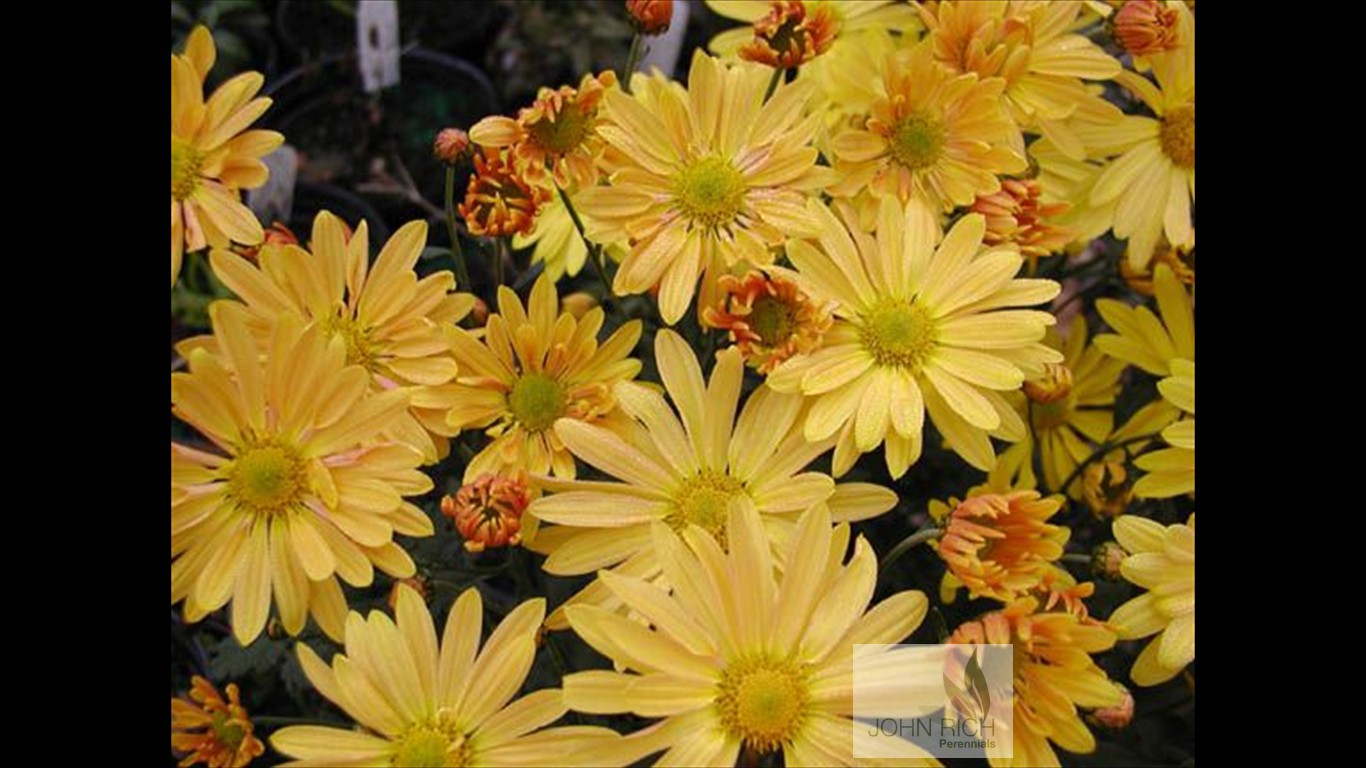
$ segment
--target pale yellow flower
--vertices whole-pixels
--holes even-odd
[[[1163,439],[1171,447],[1144,454],[1135,461],[1136,466],[1147,473],[1134,484],[1134,492],[1136,496],[1163,498],[1195,492],[1195,363],[1182,359],[1171,360],[1173,375],[1159,382],[1158,389],[1164,399],[1190,416],[1166,427],[1162,432]]]
[[[1192,512],[1186,524],[1164,526],[1152,520],[1129,515],[1118,518],[1113,527],[1115,538],[1131,554],[1121,563],[1121,572],[1125,579],[1149,591],[1127,602],[1116,609],[1109,621],[1117,630],[1121,639],[1136,639],[1158,634],[1141,652],[1131,671],[1132,679],[1141,686],[1155,685],[1171,679],[1195,659],[1195,516]]]

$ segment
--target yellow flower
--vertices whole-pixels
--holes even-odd
[[[262,249],[259,268],[235,254],[215,250],[210,256],[214,274],[246,304],[249,328],[260,345],[266,346],[280,317],[287,313],[316,322],[326,337],[344,341],[347,364],[363,366],[370,376],[370,388],[376,392],[402,387],[415,392],[453,380],[458,368],[443,330],[462,319],[474,305],[473,295],[451,292],[456,288],[453,273],[442,270],[419,279],[413,269],[427,241],[427,223],[416,220],[401,227],[385,245],[371,267],[367,224],[363,221],[347,241],[344,223],[326,210],[315,217],[309,252],[296,246]],[[392,426],[390,436],[421,451],[427,464],[447,454],[449,437],[457,432],[445,424],[444,410],[411,405],[408,416]]]
[[[225,248],[233,241],[251,246],[263,240],[263,229],[253,213],[239,201],[239,190],[261,187],[269,173],[259,158],[280,146],[284,137],[275,131],[245,130],[269,108],[270,98],[254,98],[265,80],[259,72],[242,73],[224,83],[205,102],[202,84],[214,63],[217,53],[208,29],[199,25],[190,35],[184,53],[171,55],[171,286],[176,282],[184,250],[198,250],[206,247]]]
[[[558,575],[582,574],[621,563],[624,571],[643,578],[655,578],[660,568],[650,533],[652,522],[663,521],[678,531],[692,524],[719,536],[723,531],[728,508],[756,508],[779,544],[790,538],[796,514],[815,503],[829,502],[839,520],[860,520],[880,514],[895,506],[896,494],[879,486],[863,483],[837,484],[825,473],[802,470],[831,447],[832,439],[806,441],[801,432],[802,398],[762,388],[754,392],[736,417],[745,365],[735,347],[720,352],[707,385],[693,352],[678,334],[662,328],[655,337],[655,361],[678,414],[656,390],[630,383],[616,386],[621,411],[633,421],[618,431],[567,420],[556,423],[556,434],[575,456],[621,482],[543,481],[540,485],[554,493],[533,502],[528,514],[559,527],[542,528],[526,546],[549,555],[543,568]],[[601,585],[593,585],[577,599],[592,602],[605,594]]]
[[[717,283],[724,296],[725,304],[704,308],[703,319],[706,325],[727,331],[730,341],[738,347],[747,364],[765,375],[794,354],[808,354],[820,348],[823,335],[833,323],[830,304],[813,301],[791,280],[778,273],[766,274],[756,270],[742,278],[726,274]]]
[[[498,292],[499,313],[488,316],[482,343],[469,331],[453,327],[446,329],[462,373],[454,382],[430,389],[416,398],[420,406],[445,409],[447,424],[458,430],[484,427],[493,440],[465,466],[464,483],[472,482],[482,474],[507,474],[518,470],[574,478],[575,464],[553,428],[559,420],[590,422],[607,416],[617,406],[611,389],[616,382],[634,379],[642,364],[629,356],[639,340],[642,325],[637,319],[624,324],[599,346],[597,336],[605,317],[602,308],[590,309],[581,320],[559,309],[558,293],[550,279],[544,275],[535,283],[526,308],[512,290],[502,285]]]
[[[978,195],[991,194],[1000,190],[999,175],[1022,172],[1027,168],[1022,154],[1009,146],[1016,127],[1001,105],[1005,81],[999,78],[979,79],[975,73],[956,74],[934,60],[930,43],[922,43],[907,51],[899,51],[885,61],[883,89],[863,127],[840,132],[831,143],[840,179],[829,187],[835,196],[853,196],[866,188],[877,197],[894,195],[904,202],[913,198],[946,212],[957,206],[971,205]]]
[[[1192,235],[1191,211],[1195,194],[1195,44],[1193,15],[1180,4],[1175,10],[1182,15],[1182,30],[1189,29],[1188,43],[1152,62],[1156,83],[1136,73],[1123,72],[1115,80],[1135,94],[1152,110],[1156,117],[1128,116],[1113,124],[1076,123],[1074,131],[1093,157],[1116,157],[1099,176],[1090,194],[1089,204],[1097,206],[1116,202],[1113,225],[1115,237],[1129,239],[1129,260],[1135,269],[1146,267],[1161,236],[1178,246],[1187,244]]]
[[[272,734],[271,746],[295,760],[286,766],[392,765],[397,766],[550,766],[596,764],[595,756],[621,740],[617,733],[601,727],[577,726],[544,728],[567,711],[560,689],[542,689],[514,701],[535,659],[537,633],[546,607],[543,597],[526,601],[509,613],[481,647],[483,604],[478,589],[467,589],[451,607],[439,645],[431,615],[419,594],[406,587],[399,589],[394,620],[376,610],[366,618],[352,611],[346,619],[345,654],[334,655],[330,667],[303,642],[297,645],[300,664],[315,689],[350,715],[361,728],[346,729],[317,726],[289,726]]]
[[[1039,587],[1043,574],[1063,553],[1063,548],[1069,537],[1069,529],[1045,522],[1061,508],[1062,496],[1042,498],[1037,491],[1021,490],[1005,494],[991,493],[974,493],[948,513],[944,528],[946,533],[937,545],[938,554],[947,564],[955,585],[967,586],[971,597],[987,597],[1007,603]]]
[[[1127,602],[1115,610],[1108,622],[1117,628],[1120,639],[1136,639],[1158,634],[1141,652],[1131,671],[1132,679],[1141,686],[1155,685],[1171,679],[1195,659],[1195,516],[1192,512],[1186,524],[1163,526],[1149,519],[1127,515],[1116,519],[1113,530],[1118,542],[1131,553],[1121,564],[1121,572],[1125,579],[1150,591]]]
[[[544,272],[552,282],[557,282],[566,275],[575,276],[583,269],[588,253],[587,248],[562,201],[555,196],[542,206],[531,230],[526,232],[518,231],[513,235],[512,248],[519,249],[534,246],[531,263],[541,262],[545,263]],[[585,222],[590,218],[588,212],[576,209]]]
[[[226,687],[228,697],[226,701],[208,679],[194,675],[188,700],[183,698],[171,698],[171,746],[174,751],[188,754],[177,764],[182,768],[202,763],[210,768],[243,768],[264,753],[264,744],[254,736],[254,726],[240,701],[238,686],[230,683]]]
[[[779,86],[771,99],[762,101],[770,77],[768,68],[744,63],[728,66],[698,51],[692,61],[687,92],[662,76],[637,76],[633,96],[615,90],[606,92],[605,124],[598,131],[610,147],[603,161],[612,171],[609,185],[584,189],[576,199],[595,216],[588,233],[596,242],[629,241],[630,249],[615,276],[613,290],[620,295],[641,293],[658,285],[661,316],[671,325],[685,314],[701,275],[706,274],[701,306],[715,304],[714,282],[727,268],[745,260],[758,267],[773,262],[772,248],[783,244],[789,236],[816,235],[806,208],[808,197],[827,183],[829,169],[816,167],[817,150],[809,145],[820,119],[802,119],[802,109],[812,88],[801,83]]]
[[[516,119],[500,116],[486,117],[469,130],[470,139],[483,146],[501,148],[510,147],[509,154],[527,181],[533,184],[545,184],[548,166],[555,184],[561,189],[591,186],[597,182],[596,160],[602,149],[602,142],[597,133],[600,103],[606,90],[616,85],[616,75],[607,71],[598,76],[584,75],[578,89],[567,86],[554,90],[542,86],[533,105],[522,109]]]
[[[1077,713],[1077,707],[1099,708],[1121,704],[1122,694],[1089,655],[1112,648],[1116,635],[1102,624],[1069,611],[1040,612],[1037,599],[1026,598],[976,620],[959,626],[947,641],[951,643],[980,644],[1011,644],[1015,646],[1014,673],[1013,758],[987,754],[992,766],[1059,766],[1059,760],[1050,742],[1072,753],[1087,754],[1095,751],[1096,740]]]
[[[843,474],[860,454],[886,442],[886,464],[893,477],[899,477],[920,457],[925,411],[954,450],[979,469],[991,469],[996,458],[988,433],[1015,442],[1025,437],[1025,425],[1001,393],[1019,388],[1026,378],[1041,375],[1045,363],[1061,362],[1062,355],[1038,342],[1055,319],[1049,313],[1016,308],[1050,301],[1060,289],[1052,280],[1015,279],[1024,259],[1012,248],[980,252],[985,222],[979,214],[965,215],[939,243],[934,212],[918,199],[904,209],[891,197],[880,204],[876,237],[859,232],[846,209],[847,228],[825,207],[815,209],[823,254],[802,240],[790,242],[787,253],[815,296],[837,300],[836,321],[819,352],[791,358],[769,375],[768,384],[779,391],[798,391],[817,398],[805,422],[805,437],[816,442],[838,434],[834,463],[835,474]]]
[[[1195,492],[1195,397],[1195,363],[1182,359],[1171,360],[1173,375],[1159,382],[1158,389],[1165,400],[1191,416],[1167,426],[1161,436],[1171,447],[1145,454],[1135,461],[1135,466],[1148,473],[1134,484],[1134,494],[1141,497],[1163,498]]]
[[[1119,62],[1084,36],[1075,32],[1083,5],[1075,0],[1040,3],[943,0],[932,11],[927,5],[918,4],[936,60],[958,73],[975,72],[982,80],[998,77],[1006,81],[1001,99],[1018,128],[1052,138],[1070,156],[1081,159],[1086,149],[1066,124],[1068,118],[1114,124],[1123,114],[1086,85],[1083,80],[1109,80],[1122,72]],[[1011,147],[1022,153],[1025,148],[1017,132]]]
[[[412,576],[415,564],[393,538],[395,532],[418,537],[433,534],[432,522],[422,510],[401,498],[430,491],[433,482],[417,469],[422,456],[409,446],[380,439],[403,417],[409,395],[403,388],[372,394],[366,370],[346,363],[343,339],[329,339],[317,323],[304,328],[294,314],[281,315],[267,347],[259,351],[248,326],[248,310],[235,302],[218,302],[209,308],[221,361],[202,348],[191,351],[188,373],[171,374],[171,411],[213,443],[221,454],[171,442],[171,603],[184,600],[187,620],[195,621],[231,600],[234,636],[244,645],[255,639],[265,626],[273,594],[285,630],[297,636],[310,611],[321,628],[334,638],[341,638],[345,602],[336,575],[356,586],[370,585],[374,566],[397,578]]]
[[[1192,299],[1168,265],[1159,264],[1154,271],[1154,290],[1161,320],[1147,307],[1131,307],[1114,299],[1098,299],[1096,307],[1101,316],[1115,333],[1097,335],[1094,344],[1107,354],[1134,365],[1152,374],[1165,377],[1173,374],[1172,361],[1177,358],[1195,361],[1195,332]]]
[[[598,714],[631,713],[665,720],[625,740],[638,745],[641,756],[667,748],[658,765],[734,766],[742,748],[756,756],[781,751],[786,765],[853,765],[854,739],[863,737],[867,729],[852,728],[852,658],[855,644],[899,643],[920,624],[928,605],[919,591],[901,591],[867,611],[877,577],[875,555],[862,537],[857,538],[851,560],[843,564],[850,531],[844,523],[833,529],[824,505],[816,505],[798,520],[787,559],[803,565],[778,573],[761,516],[751,507],[736,506],[729,511],[725,550],[699,527],[689,527],[679,534],[659,522],[649,530],[671,591],[637,578],[604,571],[600,577],[617,599],[650,620],[649,628],[595,605],[570,606],[567,612],[574,631],[627,672],[590,671],[571,674],[564,679],[565,699],[571,709]]]

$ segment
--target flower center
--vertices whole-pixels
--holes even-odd
[[[373,372],[377,363],[374,346],[369,337],[369,330],[356,319],[348,314],[345,308],[341,308],[337,314],[324,318],[321,327],[329,338],[339,336],[345,342],[347,365],[360,365]]]
[[[884,367],[896,367],[919,372],[936,346],[937,331],[933,316],[923,305],[895,300],[885,300],[862,316],[859,339],[878,364]]]
[[[184,200],[194,192],[198,184],[199,170],[203,162],[203,155],[187,142],[171,137],[171,196],[177,200]]]
[[[1030,412],[1035,430],[1044,431],[1055,429],[1066,424],[1075,408],[1075,399],[1070,393],[1064,397],[1044,402],[1034,402]]]
[[[407,768],[461,768],[469,764],[469,753],[468,744],[462,735],[456,734],[452,736],[439,727],[428,725],[416,725],[409,729],[397,743],[397,747],[390,761],[391,766]]]
[[[539,373],[525,374],[518,380],[508,398],[508,406],[516,420],[528,431],[537,432],[550,428],[554,422],[566,413],[568,397],[564,387],[557,381],[549,376]]]
[[[922,113],[916,113],[901,119],[893,128],[890,138],[890,151],[894,159],[900,164],[912,170],[924,169],[933,165],[939,158],[942,153],[947,134],[942,122]]]
[[[757,657],[730,663],[722,674],[715,701],[724,728],[747,747],[761,754],[771,752],[792,740],[802,725],[809,701],[809,686],[805,675],[798,666],[786,661]]]
[[[535,144],[555,154],[564,155],[578,148],[586,136],[588,127],[588,121],[582,112],[571,105],[565,105],[569,108],[561,110],[553,118],[544,117],[531,124],[528,128],[531,137]]]
[[[748,319],[750,327],[760,338],[763,343],[769,346],[775,346],[781,344],[791,336],[796,321],[791,305],[774,296],[763,296],[755,300]]]
[[[1161,122],[1159,137],[1162,150],[1179,168],[1193,169],[1195,165],[1195,105],[1191,104],[1173,108],[1167,111]]]
[[[1043,377],[1026,381],[1023,386],[1023,390],[1028,398],[1038,404],[1050,404],[1067,398],[1073,389],[1074,375],[1070,368],[1062,364],[1049,363],[1044,365],[1045,373]]]
[[[746,189],[743,175],[728,161],[719,157],[705,157],[691,162],[674,177],[674,192],[677,205],[694,226],[713,229],[732,223],[741,211]]]
[[[675,493],[673,509],[664,520],[676,530],[681,530],[689,524],[696,525],[706,530],[719,540],[723,541],[730,499],[746,492],[741,481],[729,475],[709,469],[704,469],[685,481]]]
[[[308,487],[305,461],[294,447],[276,441],[269,441],[249,446],[241,451],[229,470],[228,494],[251,514],[269,516],[288,512],[301,504],[301,497]]]
[[[217,741],[228,750],[235,754],[246,734],[244,728],[239,724],[229,720],[227,714],[223,712],[214,713],[210,727]]]

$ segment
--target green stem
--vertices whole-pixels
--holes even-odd
[[[612,286],[607,274],[604,261],[605,256],[601,248],[587,237],[585,228],[581,218],[566,192],[556,185],[556,189],[563,204],[588,252],[588,260],[592,263],[597,275],[603,286],[603,303],[608,309],[612,309],[613,302],[609,300],[612,295]]]
[[[1159,436],[1159,431],[1129,438],[1111,443],[1103,444],[1077,466],[1055,492],[1066,494],[1071,484],[1077,480],[1088,465],[1103,457],[1112,451],[1136,443],[1151,440]]]
[[[504,261],[507,257],[507,242],[505,238],[497,236],[494,240],[494,248],[495,252],[494,261],[494,271],[495,285],[493,295],[496,301],[497,293],[497,289],[503,285],[505,280],[505,268]]]
[[[625,69],[623,75],[620,79],[621,86],[624,92],[629,94],[631,77],[634,72],[643,49],[644,38],[640,33],[636,33],[633,37]]]
[[[251,715],[252,724],[261,725],[332,725],[332,723],[328,723],[316,719],[306,718],[262,715]]]
[[[772,96],[776,90],[779,84],[784,79],[785,70],[779,67],[775,67],[764,97],[766,103]]]
[[[454,165],[447,165],[445,180],[445,217],[449,233],[453,258],[455,263],[458,283],[459,287],[465,290],[473,290],[464,257],[455,216],[456,212],[454,201],[455,169]]]
[[[945,533],[944,529],[936,528],[925,528],[907,537],[900,542],[883,557],[879,566],[879,571],[884,573],[890,570],[891,565],[901,558],[908,551],[921,544],[941,538]]]
[[[1062,554],[1060,562],[1086,565],[1090,565],[1092,561],[1092,557],[1086,554],[1072,553]]]

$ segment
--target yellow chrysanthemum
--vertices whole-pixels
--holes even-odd
[[[455,279],[450,271],[440,271],[419,279],[413,269],[428,239],[426,222],[408,222],[390,238],[371,267],[367,224],[362,221],[348,242],[345,224],[326,210],[315,217],[309,252],[297,246],[267,247],[258,255],[259,267],[228,251],[212,251],[210,259],[215,275],[247,304],[249,327],[260,344],[265,345],[281,315],[289,313],[317,323],[326,336],[344,341],[347,363],[366,368],[375,392],[401,387],[415,392],[453,380],[458,368],[443,330],[462,319],[475,304],[471,294],[454,293]],[[421,451],[427,464],[447,454],[449,437],[457,432],[445,424],[445,410],[411,405],[408,418],[400,419],[390,436]]]
[[[886,58],[882,90],[864,126],[836,134],[831,144],[839,180],[829,187],[833,195],[851,197],[866,189],[876,197],[895,196],[903,202],[914,198],[937,210],[950,211],[955,207],[971,205],[978,195],[993,194],[1000,189],[999,175],[1025,171],[1025,159],[1009,145],[1017,128],[1001,105],[1005,81],[999,78],[980,79],[975,73],[957,74],[935,61],[928,41]]]
[[[179,768],[186,768],[201,763],[210,768],[243,768],[264,753],[265,746],[254,734],[254,726],[241,702],[237,685],[230,683],[226,686],[227,699],[205,678],[195,675],[187,698],[171,698],[171,749],[186,756],[178,762]]]
[[[1129,261],[1137,270],[1146,266],[1161,235],[1170,243],[1184,246],[1192,237],[1192,210],[1195,194],[1195,52],[1194,19],[1188,10],[1178,4],[1183,30],[1189,29],[1188,43],[1152,62],[1156,83],[1136,73],[1123,72],[1115,80],[1138,96],[1152,111],[1156,117],[1128,116],[1113,124],[1077,122],[1073,129],[1092,157],[1116,157],[1098,177],[1088,201],[1093,207],[1116,202],[1113,227],[1116,237],[1129,239]]]
[[[501,285],[498,292],[499,313],[488,316],[482,342],[466,329],[447,328],[461,372],[453,383],[431,388],[415,396],[417,405],[445,410],[447,423],[456,430],[482,428],[493,440],[465,466],[464,483],[472,482],[482,474],[508,474],[519,470],[568,478],[575,477],[575,464],[553,428],[558,421],[592,422],[608,415],[614,410],[613,384],[635,378],[642,365],[629,356],[639,340],[642,325],[637,319],[624,324],[600,346],[596,337],[605,317],[602,308],[592,308],[580,319],[560,310],[554,282],[544,275],[534,285],[526,308],[511,289]]]
[[[544,728],[567,712],[560,689],[543,689],[513,701],[533,664],[545,599],[529,599],[507,615],[480,649],[484,609],[478,589],[468,589],[452,605],[439,646],[432,618],[418,592],[403,586],[398,591],[394,620],[376,610],[366,618],[352,611],[346,619],[345,653],[334,656],[329,667],[303,642],[297,646],[300,665],[315,688],[354,719],[361,728],[345,729],[317,726],[289,726],[272,734],[271,745],[296,761],[285,764],[294,768],[361,765],[418,767],[514,766],[564,766],[601,763],[596,759],[622,740],[613,730],[587,726]]]
[[[231,600],[234,636],[245,646],[259,635],[268,619],[272,590],[285,631],[298,635],[310,611],[323,631],[340,639],[346,605],[336,576],[357,587],[371,584],[374,566],[397,578],[412,576],[416,567],[405,551],[392,540],[395,532],[418,537],[433,534],[432,522],[422,510],[401,498],[430,491],[433,482],[417,469],[422,457],[414,448],[380,438],[402,419],[410,393],[402,388],[372,394],[366,369],[346,363],[345,343],[314,323],[306,327],[291,313],[279,318],[267,347],[259,350],[249,329],[249,310],[233,302],[218,302],[209,309],[222,362],[202,347],[191,352],[188,373],[171,374],[172,413],[198,430],[223,453],[214,453],[171,442],[171,603],[184,600],[186,617],[193,622]]]
[[[782,245],[789,236],[816,235],[805,206],[810,195],[828,182],[827,169],[816,166],[817,150],[809,145],[820,119],[803,119],[803,108],[812,88],[804,82],[780,86],[766,103],[763,99],[771,70],[759,65],[743,63],[727,66],[698,50],[693,59],[686,91],[656,72],[656,77],[635,76],[632,96],[615,90],[605,93],[605,123],[598,132],[610,146],[603,162],[612,170],[609,185],[586,189],[575,199],[594,215],[589,234],[596,242],[629,241],[630,249],[615,276],[613,290],[619,295],[641,293],[658,285],[661,316],[671,325],[685,314],[701,275],[705,275],[702,306],[715,304],[714,281],[728,268],[743,260],[757,266],[773,262],[771,248]]]
[[[1014,670],[1013,757],[1007,758],[987,752],[991,766],[1059,766],[1059,760],[1050,742],[1072,753],[1087,754],[1095,751],[1096,740],[1079,715],[1077,707],[1107,707],[1119,704],[1123,696],[1089,655],[1111,648],[1116,640],[1114,633],[1102,624],[1070,610],[1040,612],[1036,598],[1025,598],[977,620],[960,625],[948,639],[949,643],[1014,645]]]
[[[1070,157],[1081,158],[1086,149],[1064,122],[1070,118],[1113,124],[1123,113],[1084,84],[1082,80],[1108,80],[1120,74],[1120,63],[1084,36],[1075,32],[1084,5],[1078,0],[996,2],[944,0],[932,8],[918,3],[936,59],[958,73],[972,72],[984,79],[998,77],[1006,81],[1002,99],[1018,129],[1051,137]],[[1013,147],[1023,154],[1024,146],[1017,131]]]
[[[1131,307],[1114,299],[1099,299],[1095,305],[1101,316],[1115,333],[1098,335],[1093,343],[1105,353],[1157,376],[1173,375],[1172,360],[1179,358],[1193,362],[1195,358],[1195,334],[1192,298],[1171,269],[1160,263],[1154,271],[1153,285],[1160,318],[1146,307]]]
[[[520,249],[534,246],[531,263],[543,262],[545,275],[553,282],[557,282],[567,274],[572,277],[578,274],[584,266],[588,253],[587,248],[563,202],[557,196],[542,206],[530,231],[514,233],[512,241],[513,248]],[[588,212],[575,208],[585,222],[590,218]]]
[[[649,530],[671,591],[637,578],[604,571],[600,577],[617,599],[649,620],[650,628],[595,605],[571,606],[567,611],[574,631],[627,672],[590,671],[571,674],[564,679],[565,699],[572,710],[606,714],[628,712],[665,720],[626,738],[643,755],[668,748],[657,765],[734,766],[741,750],[756,756],[781,751],[786,766],[854,765],[854,739],[864,739],[867,729],[852,727],[852,658],[855,644],[899,643],[919,625],[928,607],[924,594],[915,590],[894,594],[868,611],[877,576],[876,556],[860,536],[850,561],[843,563],[850,533],[844,523],[833,529],[824,505],[817,505],[798,519],[787,560],[803,564],[778,575],[763,521],[753,507],[735,506],[727,513],[726,550],[702,529],[691,525],[680,534],[658,522]]]
[[[1171,679],[1195,659],[1195,514],[1191,513],[1186,524],[1163,526],[1149,519],[1128,515],[1117,518],[1113,528],[1116,539],[1131,554],[1120,564],[1121,573],[1126,580],[1149,591],[1125,603],[1115,610],[1108,623],[1116,627],[1120,639],[1137,639],[1157,634],[1140,653],[1131,671],[1132,680],[1142,686],[1155,685]]]
[[[616,431],[565,420],[556,424],[556,433],[575,456],[622,482],[542,481],[541,486],[555,492],[532,503],[528,513],[559,527],[541,528],[527,547],[550,555],[544,566],[549,573],[567,575],[587,573],[622,563],[623,572],[646,579],[657,577],[660,567],[650,532],[652,522],[662,521],[679,530],[693,524],[720,536],[731,506],[758,509],[779,548],[791,535],[795,515],[815,503],[828,502],[839,520],[862,520],[893,508],[897,498],[890,490],[868,483],[837,484],[825,473],[802,470],[833,445],[833,437],[809,442],[801,434],[802,397],[758,389],[736,416],[745,367],[738,348],[720,352],[709,383],[704,385],[700,367],[687,343],[673,331],[661,329],[655,339],[655,359],[677,414],[657,391],[634,384],[617,385],[619,408],[633,422]],[[601,585],[593,585],[578,599],[596,603],[607,595]]]
[[[847,227],[821,205],[813,218],[821,224],[820,252],[802,240],[789,243],[788,254],[815,296],[837,300],[836,321],[819,352],[791,358],[772,372],[767,381],[775,389],[818,397],[805,421],[805,437],[818,441],[839,434],[834,461],[836,475],[843,474],[860,454],[885,443],[887,467],[898,478],[920,457],[925,410],[952,448],[974,466],[988,470],[996,461],[988,434],[1012,441],[1023,439],[1026,425],[1001,393],[1019,388],[1026,378],[1041,375],[1045,363],[1061,362],[1062,355],[1038,342],[1055,319],[1049,313],[1016,308],[1050,301],[1060,289],[1052,280],[1015,279],[1024,259],[1012,248],[980,252],[985,222],[979,214],[965,215],[939,243],[934,211],[917,199],[904,209],[892,198],[884,198],[880,206],[876,237],[858,231],[846,209]]]
[[[1147,473],[1134,484],[1134,492],[1136,496],[1162,498],[1195,492],[1195,363],[1182,359],[1171,360],[1173,375],[1159,382],[1158,389],[1164,399],[1191,417],[1171,424],[1162,431],[1162,437],[1171,447],[1145,454],[1135,461],[1136,466]]]
[[[223,83],[205,102],[202,86],[217,56],[210,32],[200,25],[190,35],[184,53],[171,55],[171,286],[175,284],[185,249],[226,248],[230,241],[251,245],[261,242],[264,233],[254,214],[239,201],[239,190],[261,187],[269,174],[260,158],[281,145],[284,136],[271,130],[245,130],[268,109],[272,102],[269,98],[253,98],[265,82],[260,72],[245,72]]]

